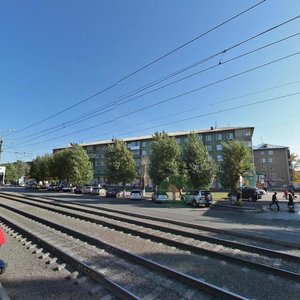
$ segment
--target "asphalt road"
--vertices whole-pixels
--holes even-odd
[[[194,208],[177,203],[154,203],[148,199],[147,200],[135,201],[122,198],[116,198],[108,199],[104,197],[88,195],[74,195],[74,194],[29,190],[23,188],[7,187],[0,187],[0,191],[13,191],[30,194],[45,196],[69,202],[73,201],[87,205],[91,205],[102,206],[122,211],[134,212],[144,215],[149,215],[169,219],[178,220],[182,222],[199,224],[217,228],[221,228],[244,233],[251,235],[256,235],[290,242],[300,244],[300,194],[296,200],[295,213],[288,213],[287,200],[283,200],[283,192],[277,194],[280,204],[280,211],[270,211],[269,206],[271,202],[272,193],[264,195],[258,203],[254,202],[243,201],[242,207],[230,206],[228,200],[215,201],[215,204],[209,208]]]

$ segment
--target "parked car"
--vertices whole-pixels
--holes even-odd
[[[142,198],[142,191],[137,189],[135,189],[131,191],[129,198],[131,200],[141,200]]]
[[[72,192],[70,193],[74,192],[75,189],[76,188],[70,185],[66,185],[68,186],[64,186],[62,189],[62,192]]]
[[[213,197],[212,196],[210,191],[206,190],[192,190],[194,191],[189,191],[185,194],[181,196],[181,200],[185,203],[187,204],[191,204],[193,207],[197,207],[200,205],[204,205],[207,207],[211,205]]]
[[[109,188],[106,192],[106,197],[111,198],[116,198],[118,194],[118,190],[115,188]]]
[[[49,191],[55,191],[57,189],[57,185],[55,184],[50,184],[47,189]]]
[[[83,186],[78,186],[74,189],[74,193],[77,194],[82,194],[83,192]]]
[[[154,192],[152,195],[151,199],[153,200],[151,201],[157,202],[161,202],[168,201],[169,199],[169,197],[167,193],[165,192]]]
[[[92,195],[96,195],[105,196],[106,194],[106,190],[102,187],[93,187],[92,191]]]
[[[93,186],[84,186],[82,190],[82,193],[85,194],[91,194],[93,189]]]
[[[250,201],[257,201],[257,200],[262,198],[262,195],[257,188],[253,187],[243,187],[242,192],[242,199],[246,199]]]
[[[262,195],[267,194],[267,192],[263,189],[258,189],[259,193]]]

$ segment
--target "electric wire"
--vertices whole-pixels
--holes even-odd
[[[56,132],[59,129],[63,129],[67,127],[72,126],[79,123],[109,112],[124,104],[132,101],[149,94],[182,81],[202,73],[207,71],[238,59],[276,44],[297,36],[300,34],[300,32],[298,32],[263,46],[247,52],[222,62],[217,63],[207,68],[194,73],[174,81],[138,96],[134,97],[122,102],[120,100],[112,102],[93,111],[72,119],[63,123],[30,135],[23,137],[24,138],[29,138],[33,136],[37,138],[44,136],[48,133]],[[291,19],[262,32],[243,41],[242,41],[222,52],[227,51],[237,47],[237,45],[241,45],[250,40],[274,29],[300,17],[300,15]],[[112,109],[110,107],[113,105]]]
[[[177,95],[160,101],[155,103],[127,113],[113,118],[107,121],[70,133],[49,139],[45,141],[35,143],[30,145],[33,145],[50,141],[64,137],[82,132],[107,124],[111,123],[120,119],[142,111],[162,104],[182,97],[198,91],[203,89],[220,83],[229,80],[243,75],[254,71],[267,66],[295,56],[300,54],[300,51],[293,53],[268,62],[249,69],[232,75],[227,77],[199,87]],[[20,145],[24,144],[24,142],[20,142],[15,145]],[[29,142],[29,140],[25,142]]]
[[[60,111],[32,124],[22,128],[14,133],[18,133],[33,127],[42,123],[78,106],[99,95],[115,87],[120,83],[142,71],[143,70],[160,61],[181,49],[210,33],[230,22],[235,19],[257,7],[267,0],[263,0],[246,9],[224,21],[203,33],[197,36],[185,43],[179,46],[163,55],[159,57],[147,64],[130,73],[98,92]]]

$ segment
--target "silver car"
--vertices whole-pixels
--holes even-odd
[[[194,207],[198,207],[199,205],[203,205],[207,207],[211,205],[212,201],[212,196],[210,191],[206,190],[192,190],[194,191],[189,191],[185,194],[181,196],[181,200],[185,203],[187,204],[191,204]]]

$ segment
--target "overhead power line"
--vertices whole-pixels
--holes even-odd
[[[257,7],[267,0],[262,0],[256,4],[246,9],[224,21],[203,33],[199,35],[170,51],[147,64],[130,73],[98,92],[60,111],[32,124],[18,130],[14,133],[18,133],[33,127],[40,124],[69,110],[80,105],[97,96],[115,87],[120,83],[142,71],[143,70],[160,61],[181,49],[194,42],[204,36],[223,26],[228,23],[246,13]]]
[[[63,135],[48,139],[44,141],[35,143],[30,145],[33,145],[46,142],[64,137],[82,132],[107,124],[114,122],[120,119],[140,112],[145,110],[171,101],[193,93],[206,88],[226,81],[243,75],[265,67],[270,65],[284,60],[295,56],[300,54],[300,51],[291,54],[271,61],[264,64],[259,65],[250,69],[240,72],[219,80],[213,82],[199,87],[177,95],[160,101],[155,103],[127,113],[113,118],[108,121],[102,122],[92,126],[82,129],[76,131],[68,134]],[[37,138],[33,138],[23,142],[18,143],[15,145],[20,145],[28,142]]]
[[[226,60],[221,63],[219,62],[207,68],[178,79],[169,83],[134,97],[130,98],[126,100],[127,96],[118,100],[113,100],[113,101],[90,112],[81,115],[65,122],[39,132],[31,134],[23,138],[37,137],[41,137],[58,130],[61,130],[67,127],[71,126],[114,110],[118,107],[124,104],[132,101],[154,92],[170,86],[182,81],[190,78],[197,75],[225,64],[233,61],[245,56],[261,50],[287,40],[294,37],[299,36],[300,32],[298,32],[260,47],[237,56],[230,59]],[[261,32],[234,45],[224,50],[217,53],[218,55],[225,51],[225,52],[243,44],[248,41],[252,40],[257,37],[262,35],[299,18],[300,18],[300,15],[299,15],[286,21]],[[215,54],[208,57],[213,57],[218,56]],[[206,58],[201,61],[205,61],[209,58]],[[124,99],[125,101],[120,101]]]

